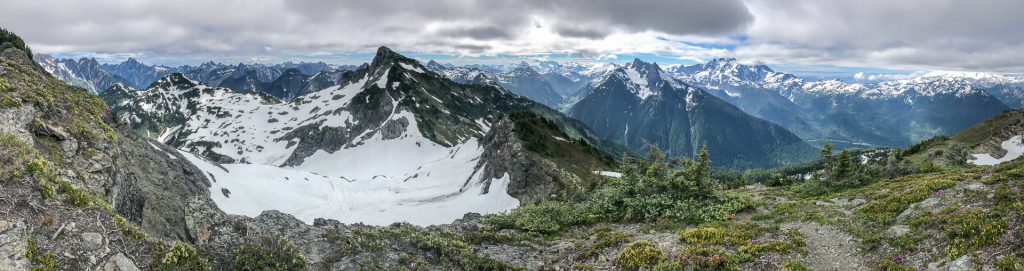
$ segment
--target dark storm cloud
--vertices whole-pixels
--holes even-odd
[[[1024,21],[1020,13],[1024,8],[1024,0],[998,0],[976,1],[972,0],[908,1],[874,0],[848,1],[796,0],[745,0],[756,19],[747,32],[749,39],[755,46],[740,47],[737,53],[744,56],[783,61],[798,56],[804,59],[816,59],[817,63],[843,62],[853,65],[873,65],[915,68],[972,69],[1017,72],[1024,72],[1024,31],[1019,30]]]
[[[748,24],[753,19],[743,2],[731,0],[712,1],[692,0],[661,0],[639,1],[597,0],[534,0],[534,4],[542,8],[543,12],[548,12],[565,20],[597,24],[604,24],[611,27],[621,27],[634,31],[643,31],[650,30],[679,35],[700,34],[712,35],[727,34],[740,30]]]
[[[507,29],[490,26],[485,26],[481,27],[477,26],[468,26],[466,27],[453,27],[441,30],[438,33],[444,36],[462,38],[467,38],[479,40],[484,40],[507,39],[512,38],[513,34]]]

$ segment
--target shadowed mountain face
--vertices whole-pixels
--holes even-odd
[[[630,64],[613,70],[583,89],[578,100],[569,110],[569,115],[582,121],[590,126],[602,136],[625,144],[629,149],[640,152],[652,145],[662,149],[669,155],[681,157],[694,157],[700,148],[706,144],[711,151],[711,158],[717,166],[744,168],[773,166],[810,159],[815,149],[795,135],[778,125],[746,114],[738,108],[702,90],[685,84],[671,77],[656,65],[637,60]]]

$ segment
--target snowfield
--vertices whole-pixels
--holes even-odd
[[[438,144],[421,135],[416,115],[399,108],[398,99],[392,98],[392,111],[380,127],[366,131],[351,144],[332,152],[320,149],[296,165],[282,166],[295,149],[297,139],[279,140],[280,136],[290,129],[308,124],[337,127],[351,127],[355,121],[349,111],[343,110],[357,94],[372,85],[382,88],[395,88],[399,82],[389,82],[386,68],[351,84],[333,87],[309,94],[289,103],[269,103],[250,95],[239,95],[224,89],[206,88],[199,98],[198,113],[189,117],[183,127],[175,127],[167,130],[191,141],[219,142],[211,150],[232,157],[236,163],[219,165],[190,153],[193,149],[186,148],[180,152],[211,178],[211,197],[224,212],[254,217],[267,210],[276,210],[290,214],[307,223],[311,223],[317,218],[334,219],[344,223],[362,223],[372,225],[387,225],[403,221],[418,225],[432,225],[450,223],[468,213],[492,214],[509,211],[519,206],[520,201],[507,193],[509,178],[507,174],[495,179],[481,177],[485,163],[479,160],[484,150],[476,138],[461,139],[451,148]],[[399,136],[384,140],[383,126],[391,120],[403,120],[408,124]],[[419,67],[403,65],[408,71],[423,72]],[[482,129],[487,130],[489,123],[479,120]],[[162,141],[171,137],[161,134]]]
[[[1001,147],[1007,151],[1007,154],[1000,158],[996,158],[991,155],[986,153],[978,154],[971,154],[972,158],[967,162],[976,165],[994,165],[1013,160],[1023,155],[1024,155],[1024,143],[1022,143],[1022,136],[1018,135],[1019,136],[1014,136],[1007,140],[1001,143]]]
[[[335,219],[344,223],[363,223],[371,225],[386,225],[403,221],[418,225],[432,225],[449,223],[469,212],[485,214],[499,213],[515,209],[520,202],[507,193],[508,176],[491,180],[482,180],[475,166],[482,151],[474,140],[451,148],[437,146],[399,150],[414,139],[408,138],[399,142],[386,142],[372,143],[352,149],[343,149],[333,154],[319,153],[297,168],[285,168],[255,164],[228,164],[219,166],[186,152],[181,153],[215,180],[210,187],[212,199],[224,212],[255,217],[265,210],[276,210],[293,215],[307,223],[312,223],[315,218]],[[367,145],[388,146],[384,150]]]

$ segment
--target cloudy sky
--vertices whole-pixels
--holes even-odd
[[[321,60],[340,64],[365,63],[377,46],[385,45],[417,57],[441,59],[453,63],[504,62],[534,59],[623,62],[634,57],[665,63],[694,63],[717,57],[735,57],[747,62],[758,62],[796,69],[844,70],[850,67],[899,70],[962,70],[1024,73],[1024,15],[1024,0],[667,0],[631,1],[609,0],[391,0],[387,1],[267,0],[186,0],[164,1],[128,0],[0,0],[0,26],[16,32],[28,41],[35,51],[64,56],[94,56],[103,61],[117,61],[133,55],[144,62],[174,65],[208,61],[235,62],[278,62],[288,60]]]

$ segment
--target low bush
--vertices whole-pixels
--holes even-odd
[[[169,249],[161,245],[156,246],[150,266],[150,270],[163,271],[207,271],[211,269],[206,259],[202,258],[194,247],[186,243],[180,242],[175,242]]]
[[[568,203],[558,202],[546,202],[522,207],[504,215],[493,215],[485,218],[485,223],[493,229],[517,229],[531,232],[552,233],[576,225],[603,222],[650,222],[666,220],[678,222],[698,224],[715,221],[725,221],[737,212],[754,207],[757,201],[745,194],[717,192],[708,177],[710,170],[706,149],[702,152],[697,161],[669,161],[655,148],[648,159],[626,158],[619,169],[624,175],[620,178],[606,181],[592,191],[588,192],[589,196],[579,202]]]
[[[650,269],[664,259],[663,252],[651,242],[646,240],[640,240],[629,244],[619,253],[616,262],[620,267],[627,270]]]
[[[304,256],[295,244],[283,236],[274,236],[264,235],[256,242],[243,245],[236,251],[235,261],[235,265],[238,270],[271,270],[276,271],[299,270],[307,270],[307,262]]]
[[[955,259],[963,255],[977,250],[982,247],[996,244],[1003,231],[1006,227],[1006,222],[996,216],[986,213],[982,210],[977,208],[958,210],[940,216],[938,222],[943,228],[947,238],[948,238],[947,255],[950,259]]]
[[[710,227],[697,227],[682,230],[679,234],[681,240],[687,243],[697,245],[712,245],[723,244],[725,241],[725,233],[722,229]]]
[[[677,256],[680,262],[693,267],[694,270],[739,270],[738,264],[739,260],[736,256],[720,249],[711,247],[690,247],[682,249]]]

